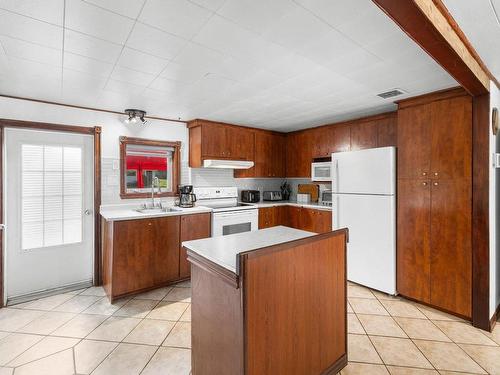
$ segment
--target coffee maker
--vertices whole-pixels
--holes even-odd
[[[196,202],[196,196],[193,192],[192,194],[193,186],[191,185],[180,185],[179,188],[179,197],[178,206],[180,207],[187,208],[194,207],[194,203]]]

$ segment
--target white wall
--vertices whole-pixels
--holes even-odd
[[[497,218],[500,206],[500,169],[493,168],[492,159],[494,152],[500,152],[500,135],[495,137],[490,130],[490,151],[489,194],[490,247],[490,316],[492,316],[500,302],[500,244],[497,240],[497,233],[500,237],[499,230],[500,222]],[[490,84],[490,126],[491,124],[491,108],[496,107],[500,110],[500,91],[492,81]]]
[[[134,125],[128,125],[123,122],[125,116],[102,112],[85,110],[7,98],[0,97],[0,118],[52,123],[68,125],[89,126],[102,126],[101,138],[102,144],[102,204],[129,202],[131,200],[121,200],[119,196],[119,170],[113,170],[113,166],[119,159],[119,136],[125,136],[161,140],[182,141],[181,172],[181,182],[187,184],[190,180],[189,171],[187,167],[188,159],[188,131],[184,123],[180,123],[154,120],[150,120],[146,126]]]

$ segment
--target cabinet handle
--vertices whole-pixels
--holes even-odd
[[[422,184],[423,186],[427,186],[428,183],[427,182],[423,182]]]
[[[149,221],[148,226],[152,226],[152,223],[150,222]]]
[[[422,176],[427,176],[427,172],[422,172]]]
[[[433,184],[434,186],[438,186],[438,182],[434,182]]]
[[[434,172],[434,176],[438,176],[438,172]]]

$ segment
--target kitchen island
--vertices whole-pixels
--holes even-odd
[[[347,229],[317,235],[313,233],[282,226],[262,230],[184,242],[191,268],[192,304],[192,375],[306,375],[335,374],[347,364],[346,263]]]

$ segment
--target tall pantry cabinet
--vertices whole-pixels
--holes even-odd
[[[398,292],[402,295],[468,318],[472,316],[472,248],[471,243],[472,199],[472,99],[464,92],[453,91],[447,96],[439,96],[432,101],[418,100],[408,100],[399,103],[398,118],[398,173],[397,284]]]

